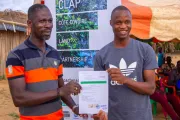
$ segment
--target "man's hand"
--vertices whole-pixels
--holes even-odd
[[[75,108],[71,110],[77,115],[79,115],[79,107],[75,107]]]
[[[82,88],[81,87],[78,83],[74,81],[71,81],[59,89],[59,92],[60,96],[64,96],[71,95],[71,94],[78,95],[80,92]]]
[[[120,84],[124,84],[127,80],[127,76],[126,78],[121,72],[120,69],[116,68],[109,68],[107,71],[109,74],[111,78],[111,80],[116,81]]]
[[[85,119],[89,117],[88,116],[87,114],[79,114],[79,107],[75,107],[72,111],[77,115],[78,115],[83,118]]]
[[[101,109],[97,115],[93,115],[94,120],[108,120],[107,114],[103,111]]]

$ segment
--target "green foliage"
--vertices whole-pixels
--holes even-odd
[[[58,15],[57,14],[56,19],[57,31],[68,31],[89,30],[93,30],[98,29],[98,16],[97,12],[91,12],[89,13],[70,14]]]
[[[4,76],[3,74],[1,77],[0,75],[0,80],[5,80],[6,78],[5,74]]]
[[[7,114],[15,120],[18,120],[19,119],[19,115],[16,113],[9,113],[11,114]]]
[[[57,14],[62,13],[68,13],[77,12],[92,11],[99,10],[103,10],[107,9],[107,0],[81,0],[80,3],[79,3],[73,7],[74,6],[70,6],[70,1],[73,1],[71,0],[64,0],[60,2],[60,8],[59,7],[59,1],[61,0],[56,0],[56,12]],[[73,2],[75,5],[77,0],[73,0],[75,2]],[[66,1],[65,3],[64,5],[64,1]],[[63,9],[59,9],[61,8],[63,8]]]
[[[57,33],[57,49],[89,49],[89,32],[72,32],[70,33]]]

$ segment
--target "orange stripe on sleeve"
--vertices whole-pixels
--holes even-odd
[[[63,64],[61,64],[58,69],[58,75],[62,75],[63,73]]]
[[[9,65],[6,69],[6,74],[7,78],[15,77],[19,76],[24,75],[24,67],[22,66],[15,66]]]
[[[39,116],[24,116],[20,115],[20,120],[61,120],[63,117],[64,116],[63,113],[62,109],[59,110],[53,113],[45,115]]]
[[[31,71],[26,71],[25,74],[26,83],[31,83],[40,82],[48,80],[57,80],[58,78],[57,70],[58,72],[57,68],[38,68],[40,69],[29,70]]]

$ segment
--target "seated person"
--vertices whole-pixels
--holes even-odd
[[[169,74],[171,71],[171,70],[175,68],[175,66],[172,62],[172,60],[170,56],[167,56],[166,61],[166,63],[162,65],[161,70],[162,68],[162,71],[165,76],[169,76]]]
[[[180,90],[177,84],[179,84],[176,82],[180,81],[180,59],[177,63],[176,68],[174,68],[171,72],[169,76],[168,85],[172,86],[176,86],[177,90]],[[169,91],[172,92],[172,90]]]
[[[168,114],[171,118],[173,120],[180,120],[180,114],[178,114],[179,111],[178,110],[179,108],[177,107],[180,107],[180,104],[178,102],[177,98],[176,98],[172,95],[170,94],[166,95],[160,84],[157,74],[156,75],[156,84],[157,86],[155,92],[149,97],[153,100],[160,103],[162,107]],[[171,105],[169,103],[170,101]],[[170,106],[172,105],[173,107]]]

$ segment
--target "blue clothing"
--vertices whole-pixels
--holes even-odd
[[[161,67],[163,63],[163,59],[164,57],[163,53],[158,53],[158,66]]]

